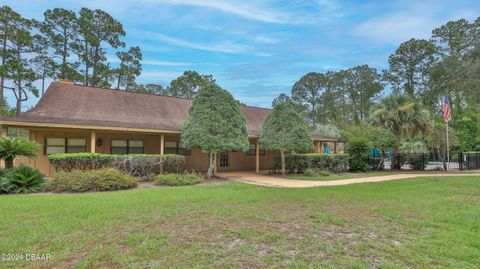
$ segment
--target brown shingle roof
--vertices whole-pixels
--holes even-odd
[[[64,82],[53,82],[35,107],[29,111],[14,118],[8,118],[9,121],[16,121],[36,123],[41,123],[96,126],[133,128],[163,130],[176,131],[180,132],[188,116],[188,109],[193,101],[181,98],[138,93],[76,85]],[[260,128],[270,109],[246,106],[241,106],[240,110],[244,113],[247,123],[247,129],[250,136],[259,136]],[[323,139],[315,135],[315,139]]]

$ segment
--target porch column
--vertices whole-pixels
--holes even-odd
[[[93,130],[91,131],[90,144],[90,151],[91,153],[95,153],[96,151],[96,134],[95,130]]]
[[[160,154],[163,155],[164,155],[164,147],[165,145],[164,134],[161,134],[160,139]]]
[[[1,130],[2,128],[1,133],[1,137],[3,138],[7,138],[8,136],[8,126],[6,125],[2,125]],[[2,159],[0,162],[0,166],[1,168],[5,168],[5,161]]]
[[[321,145],[320,147],[321,143],[322,142],[317,141],[316,144],[316,153],[321,153]]]
[[[260,145],[259,142],[259,138],[257,138],[256,143],[256,173],[259,174],[260,172],[260,148],[259,150]]]
[[[334,153],[337,153],[337,142],[334,142]]]

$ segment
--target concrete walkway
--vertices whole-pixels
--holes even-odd
[[[251,172],[221,172],[216,175],[222,178],[245,183],[259,185],[274,187],[301,188],[324,186],[334,186],[354,184],[358,183],[377,182],[424,177],[441,177],[464,176],[476,176],[480,178],[480,173],[463,174],[459,173],[451,173],[447,174],[443,173],[421,174],[411,174],[407,173],[383,176],[365,177],[339,180],[323,181],[311,181],[287,179],[265,175],[258,174]]]

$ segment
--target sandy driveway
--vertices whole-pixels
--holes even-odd
[[[265,175],[261,175],[250,172],[223,172],[217,174],[217,176],[231,180],[251,184],[275,187],[300,188],[323,186],[335,186],[353,184],[357,183],[378,182],[413,178],[420,177],[441,177],[464,176],[475,176],[480,178],[480,173],[464,174],[441,174],[437,173],[429,174],[399,174],[383,176],[365,177],[339,180],[323,181],[314,181],[296,180],[286,179]]]

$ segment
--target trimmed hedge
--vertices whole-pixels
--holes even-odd
[[[78,170],[83,171],[95,170],[112,167],[116,168],[132,176],[141,177],[146,180],[151,179],[153,174],[166,173],[177,173],[185,171],[185,157],[180,155],[141,154],[120,155],[93,153],[63,153],[61,154],[53,154],[48,156],[49,161],[57,171],[65,171],[69,172]]]
[[[306,169],[310,168],[322,170],[326,170],[337,173],[347,171],[348,167],[348,161],[349,157],[348,154],[334,154],[317,153],[313,154],[291,154],[285,156],[286,165],[286,169],[288,173],[303,173]],[[281,161],[280,157],[275,157],[274,161],[274,165],[273,169],[276,171],[281,170]]]
[[[169,174],[159,175],[155,181],[156,186],[157,185],[174,186],[184,186],[197,184],[203,181],[203,177],[198,173],[194,172],[190,173],[172,174]]]
[[[104,154],[94,153],[61,153],[55,154],[48,155],[48,159],[56,171],[66,171],[68,172],[76,170],[84,171],[91,170],[96,170],[109,167],[112,167],[115,155]]]
[[[55,192],[76,192],[99,191],[109,191],[135,188],[138,184],[138,180],[114,168],[103,168],[98,170],[83,171],[77,170],[70,172],[63,171],[56,173],[52,180],[47,183],[46,189]]]

